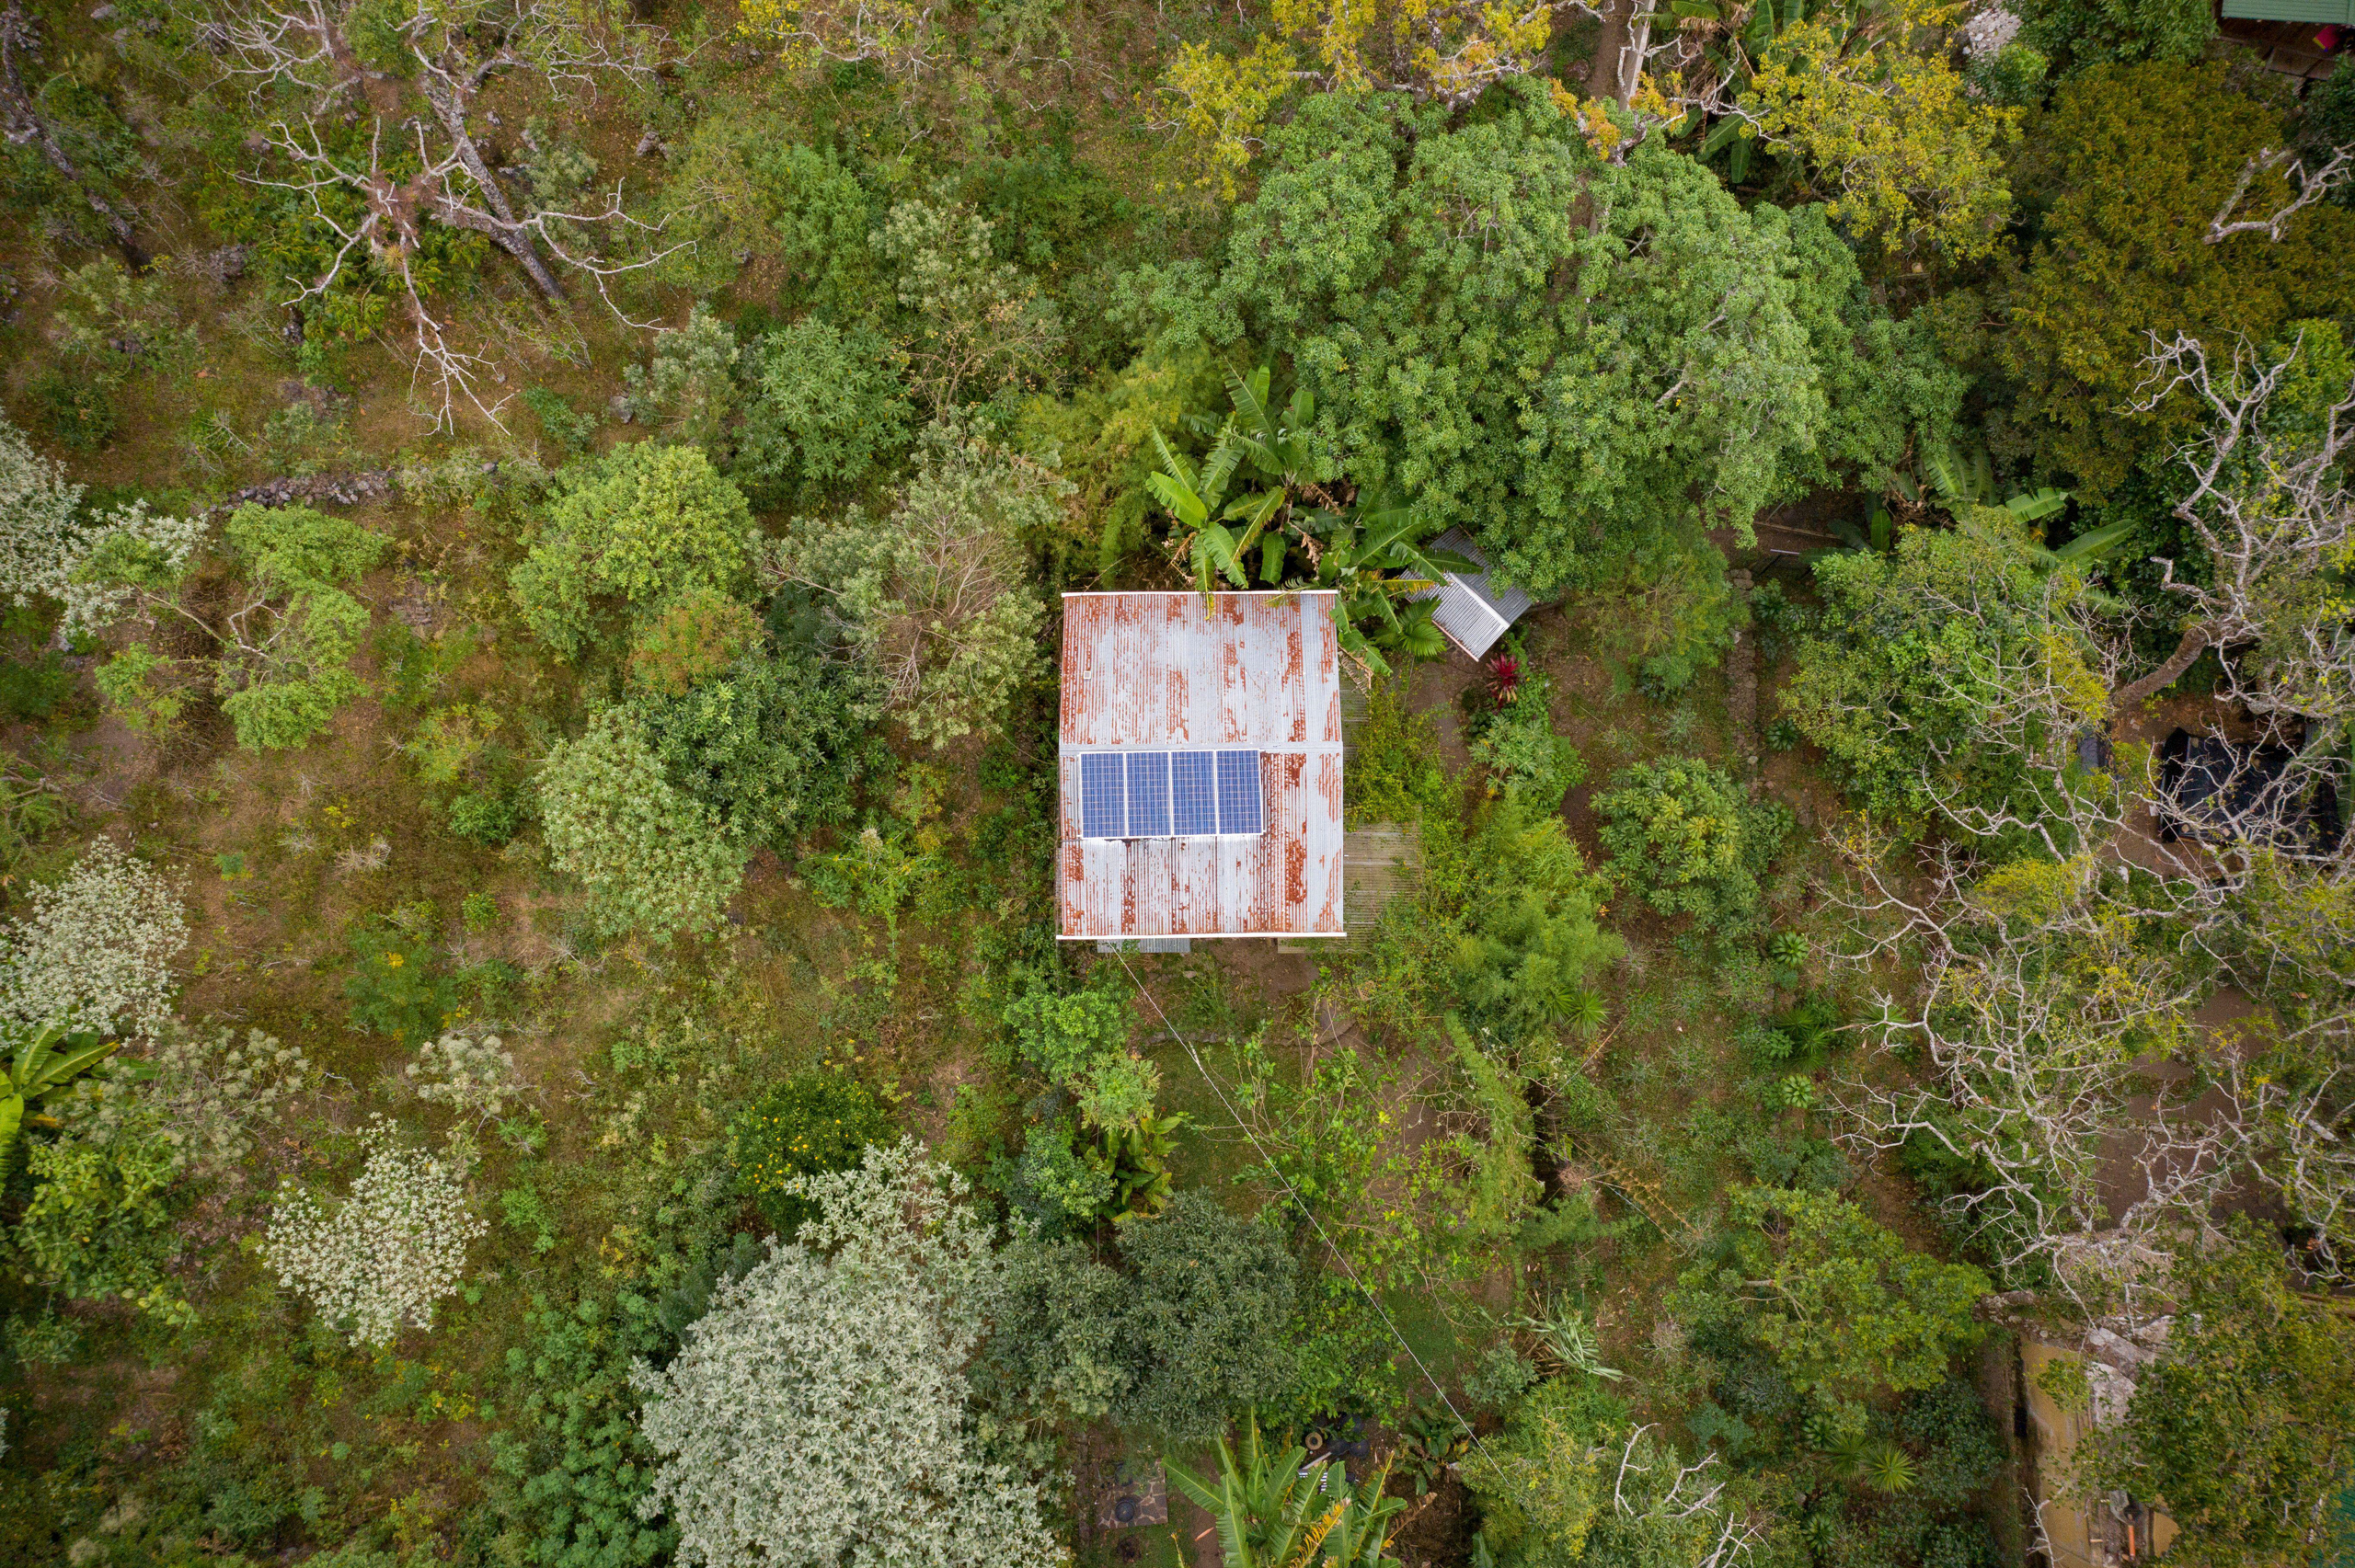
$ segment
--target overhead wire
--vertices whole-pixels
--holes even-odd
[[[1114,954],[1138,992],[1163,1024],[1165,1032],[1183,1045],[1197,1070],[1258,1155],[1265,1168],[1284,1189],[1298,1212],[1304,1217],[1384,1327],[1413,1363],[1471,1444],[1487,1457],[1486,1446],[1408,1340],[1404,1335],[1347,1256],[1330,1236],[1316,1215],[1261,1144],[1215,1075],[1209,1070],[1191,1039],[1178,1032],[1128,962],[1126,952],[1116,949]]]

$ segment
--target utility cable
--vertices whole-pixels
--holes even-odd
[[[1176,1029],[1128,962],[1126,953],[1116,949],[1116,955],[1138,992],[1144,999],[1169,1035],[1178,1039],[1200,1072],[1277,1182],[1282,1185],[1299,1213],[1303,1214],[1386,1329],[1426,1379],[1458,1426],[1486,1458],[1485,1445],[1453,1402],[1445,1390],[1400,1331],[1346,1255],[1328,1235],[1314,1210],[1286,1177],[1242,1116],[1217,1078],[1208,1070],[1192,1041]]]

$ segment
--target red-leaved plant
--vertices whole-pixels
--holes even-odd
[[[1488,666],[1489,678],[1489,694],[1494,705],[1499,708],[1513,704],[1518,695],[1522,673],[1520,658],[1511,654],[1501,654],[1492,659]]]

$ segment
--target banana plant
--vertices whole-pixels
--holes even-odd
[[[1254,1416],[1246,1419],[1239,1450],[1222,1435],[1217,1443],[1218,1471],[1214,1476],[1199,1477],[1172,1459],[1164,1461],[1171,1483],[1214,1517],[1228,1568],[1306,1568],[1329,1551],[1335,1535],[1345,1528],[1353,1510],[1368,1518],[1345,1539],[1357,1555],[1337,1560],[1355,1564],[1380,1563],[1384,1501],[1374,1486],[1371,1501],[1352,1495],[1344,1482],[1337,1488],[1327,1486],[1330,1460],[1307,1466],[1305,1447],[1271,1453]]]
[[[1340,592],[1339,639],[1343,651],[1381,675],[1390,674],[1390,666],[1378,648],[1388,647],[1419,658],[1436,657],[1444,651],[1444,639],[1431,620],[1437,603],[1407,597],[1438,582],[1443,573],[1476,571],[1475,564],[1457,554],[1426,548],[1410,509],[1379,498],[1345,515],[1320,511],[1303,519],[1315,552],[1315,583]]]
[[[120,1040],[102,1041],[86,1034],[68,1034],[58,1025],[49,1025],[18,1044],[5,1078],[0,1078],[0,1157],[11,1150],[30,1107],[69,1084],[81,1074],[120,1048]],[[38,1125],[55,1125],[52,1118],[36,1115],[31,1118]]]
[[[1325,1561],[1340,1568],[1382,1568],[1397,1561],[1385,1554],[1392,1517],[1406,1509],[1405,1500],[1384,1495],[1392,1461],[1386,1459],[1381,1468],[1353,1490],[1346,1479],[1346,1471],[1338,1466],[1327,1469],[1327,1475],[1341,1510],[1323,1544]]]
[[[1310,461],[1305,434],[1314,411],[1313,395],[1295,388],[1279,417],[1270,402],[1271,370],[1264,365],[1244,376],[1229,372],[1227,384],[1231,411],[1198,469],[1175,452],[1157,429],[1153,434],[1162,470],[1146,476],[1148,489],[1190,533],[1187,555],[1198,588],[1207,598],[1222,578],[1237,589],[1249,587],[1248,559],[1255,547],[1261,553],[1261,579],[1271,586],[1281,581],[1289,544],[1278,524],[1290,509],[1292,490]],[[1246,471],[1259,487],[1229,499],[1228,487]]]

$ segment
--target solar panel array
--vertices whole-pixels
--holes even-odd
[[[1258,750],[1085,752],[1080,755],[1082,835],[1093,839],[1257,835],[1264,830]]]

